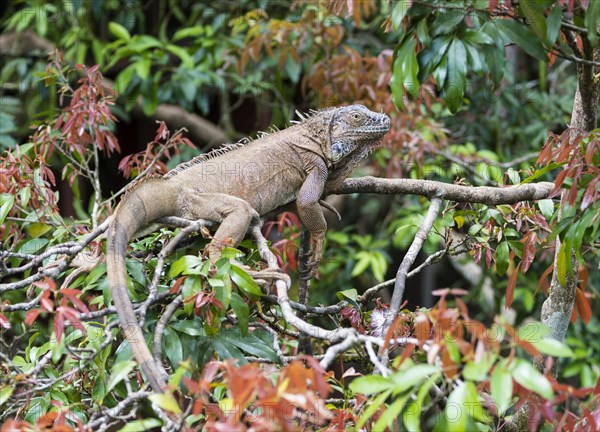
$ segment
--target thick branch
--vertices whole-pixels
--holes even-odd
[[[480,186],[482,187],[465,186],[427,180],[401,179],[391,179],[366,176],[359,178],[346,179],[341,185],[325,192],[329,194],[373,193],[382,194],[408,194],[425,196],[429,198],[438,197],[444,200],[449,200],[457,202],[478,203],[490,205],[511,204],[527,200],[537,200],[547,198],[555,184],[549,182],[531,183],[501,188]]]

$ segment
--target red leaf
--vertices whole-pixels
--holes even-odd
[[[29,325],[31,325],[37,318],[42,311],[41,309],[32,309],[27,312],[25,317],[24,324]]]
[[[186,276],[181,276],[183,277],[178,278],[171,288],[169,289],[170,294],[176,294],[179,292],[180,288],[180,287],[185,280],[186,278]]]
[[[596,202],[598,195],[598,184],[600,181],[600,175],[591,181],[585,191],[581,204],[581,210],[587,209],[591,203]]]
[[[549,140],[544,146],[536,162],[536,164],[547,164],[550,162],[551,156],[552,145],[552,141]]]
[[[68,298],[75,307],[80,311],[87,313],[89,310],[86,304],[77,297],[81,292],[80,290],[72,289],[62,289],[60,292],[67,298]]]
[[[421,344],[428,340],[430,336],[431,332],[431,327],[429,318],[425,314],[421,313],[417,313],[415,320],[414,330],[414,334],[417,338]]]
[[[514,269],[509,278],[506,291],[506,306],[509,307],[511,306],[514,299],[514,293],[516,285],[518,274],[520,269],[521,263],[519,263],[515,269]]]
[[[51,312],[52,310],[53,312],[54,306],[52,300],[49,299],[51,292],[50,290],[46,290],[42,295],[40,302],[41,306],[46,310]]]
[[[540,288],[542,288],[544,292],[547,292],[548,286],[549,288],[548,278],[549,274],[553,271],[554,266],[550,265],[543,273],[539,280],[538,284],[534,293],[534,297],[536,295]]]
[[[11,327],[11,325],[7,318],[2,314],[0,314],[0,327],[4,328],[5,329],[10,329]]]
[[[589,301],[585,296],[584,292],[580,289],[576,287],[576,304],[577,310],[582,319],[588,325],[592,315],[590,306]]]
[[[522,272],[526,273],[534,259],[536,251],[535,244],[537,237],[535,232],[531,231],[526,234],[522,240],[524,244],[524,250],[522,262],[523,266],[522,267]]]
[[[571,324],[575,324],[577,321],[578,314],[576,305],[574,305],[574,306],[572,309],[572,313],[570,319]]]
[[[325,376],[326,372],[321,366],[319,362],[315,358],[307,355],[304,359],[308,366],[313,372],[313,380],[315,387],[321,398],[326,398],[330,391],[330,387]]]
[[[60,341],[62,337],[64,326],[64,318],[62,314],[58,312],[55,316],[54,323],[54,330],[57,340]]]

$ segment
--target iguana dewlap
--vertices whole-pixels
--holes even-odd
[[[211,261],[217,259],[224,244],[235,246],[244,238],[254,214],[263,215],[289,203],[295,202],[298,214],[303,224],[312,235],[312,263],[317,263],[321,257],[326,224],[319,202],[325,188],[343,181],[390,129],[390,120],[387,115],[371,111],[360,104],[317,111],[287,129],[264,135],[245,144],[236,144],[219,149],[180,165],[162,177],[144,180],[125,195],[118,207],[108,232],[107,251],[108,277],[121,326],[134,354],[154,391],[160,391],[166,381],[166,373],[155,362],[144,340],[142,330],[137,321],[126,284],[125,254],[128,242],[134,233],[155,220],[169,216],[176,216],[192,220],[201,219],[211,220],[220,224],[208,248]]]

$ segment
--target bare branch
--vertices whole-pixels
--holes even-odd
[[[372,193],[383,194],[408,194],[424,196],[430,198],[437,197],[441,199],[467,203],[480,203],[490,205],[511,204],[527,200],[537,200],[547,198],[554,187],[553,183],[548,182],[530,183],[502,188],[482,186],[478,187],[450,184],[436,181],[407,179],[389,179],[367,176],[358,178],[346,179],[341,185],[325,192],[329,194]]]
[[[427,213],[418,230],[412,243],[402,261],[397,272],[393,295],[391,300],[389,313],[386,318],[386,322],[384,326],[384,334],[386,333],[392,321],[394,320],[398,313],[402,302],[408,271],[414,262],[426,239],[441,209],[442,201],[440,198],[433,198]]]

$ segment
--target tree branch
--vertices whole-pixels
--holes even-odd
[[[437,181],[406,179],[391,179],[366,176],[358,178],[346,179],[341,185],[326,191],[326,195],[337,194],[368,193],[387,194],[408,194],[424,196],[428,198],[438,197],[443,200],[467,203],[478,203],[490,205],[511,204],[527,200],[538,200],[547,198],[555,185],[549,182],[529,183],[516,186],[510,186],[502,188],[482,186],[478,187],[450,184]]]

